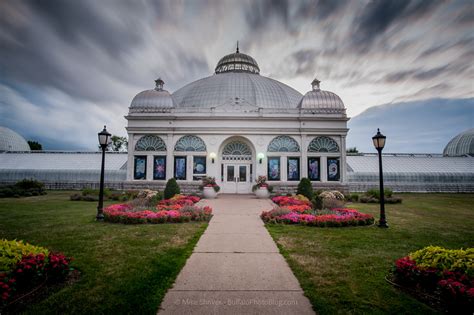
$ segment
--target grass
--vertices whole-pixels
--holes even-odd
[[[282,252],[318,314],[387,314],[432,314],[436,311],[406,294],[392,287],[384,279],[396,259],[428,245],[437,245],[449,248],[465,248],[474,246],[474,194],[403,194],[403,204],[387,205],[386,210],[389,229],[382,229],[375,226],[366,227],[324,228],[284,225],[267,225],[267,228]],[[374,215],[377,221],[379,217],[379,205],[355,203],[348,206]]]
[[[56,292],[36,304],[28,306],[25,312],[31,314],[56,313],[94,314],[107,313],[124,313],[155,314],[166,292],[185,263],[200,236],[205,230],[207,223],[164,224],[158,225],[125,225],[94,222],[97,204],[93,202],[80,202],[69,201],[70,192],[49,192],[44,196],[15,199],[0,199],[0,238],[13,239],[20,239],[33,244],[43,246],[55,251],[60,251],[74,258],[73,266],[81,271],[81,277],[79,281]]]

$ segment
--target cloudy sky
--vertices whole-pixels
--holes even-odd
[[[235,50],[235,43],[239,39],[241,51],[255,57],[263,74],[283,82],[304,93],[310,89],[310,83],[315,76],[322,81],[322,88],[335,92],[344,100],[350,116],[355,116],[369,107],[382,104],[438,98],[455,99],[474,97],[473,61],[474,57],[474,1],[409,0],[379,1],[299,0],[277,1],[266,0],[190,1],[72,0],[45,1],[2,0],[0,4],[0,124],[16,130],[28,139],[37,139],[50,149],[96,149],[97,133],[105,123],[114,134],[125,135],[126,115],[131,100],[139,91],[154,87],[154,78],[161,77],[166,81],[165,88],[172,92],[192,81],[212,74],[217,61],[223,56]]]

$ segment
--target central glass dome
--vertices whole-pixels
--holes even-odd
[[[255,59],[248,55],[239,52],[238,47],[236,52],[225,56],[220,59],[215,69],[215,74],[211,76],[193,82],[181,88],[172,94],[173,100],[177,108],[198,109],[210,108],[224,106],[251,106],[256,108],[273,109],[287,109],[292,108],[296,109],[302,97],[299,92],[281,82],[259,75],[260,69]]]

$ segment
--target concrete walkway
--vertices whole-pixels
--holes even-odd
[[[232,195],[220,195],[218,199],[201,201],[201,204],[212,206],[214,215],[208,227],[195,248],[193,253],[180,273],[173,287],[168,291],[160,308],[159,314],[314,314],[308,300],[303,294],[301,287],[258,216],[264,210],[272,208],[270,200],[259,200],[252,196]]]

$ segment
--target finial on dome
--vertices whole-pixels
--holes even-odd
[[[320,90],[320,85],[321,81],[316,78],[311,82],[313,83],[311,83],[313,90],[317,91]]]
[[[155,90],[160,91],[162,91],[163,90],[164,82],[161,78],[159,78],[155,80],[155,84],[156,84]]]
[[[239,53],[239,42],[237,41],[236,53]]]

